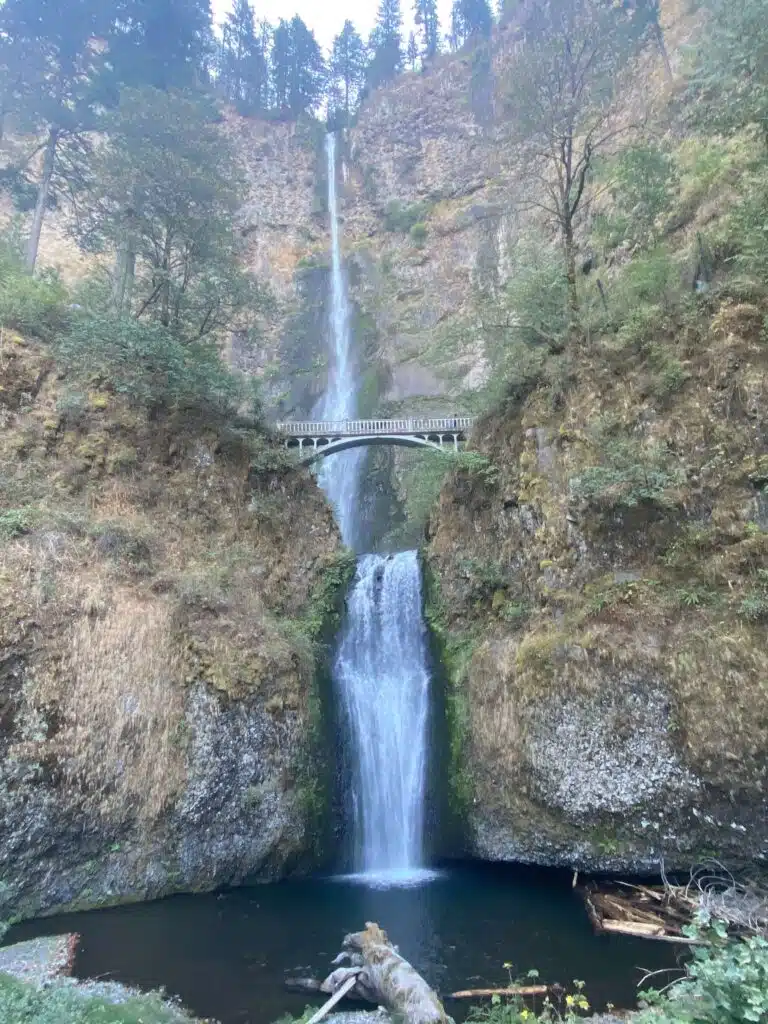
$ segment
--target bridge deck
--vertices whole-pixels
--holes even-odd
[[[391,419],[330,421],[310,421],[304,422],[286,421],[275,424],[276,430],[286,435],[309,437],[352,437],[377,435],[406,436],[434,433],[444,433],[465,432],[471,429],[474,421],[473,417],[457,416],[455,417]]]

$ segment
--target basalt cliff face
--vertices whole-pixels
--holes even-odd
[[[91,392],[76,405],[61,400],[66,386],[45,348],[6,331],[0,370],[1,460],[5,491],[17,499],[0,520],[0,905],[20,916],[212,888],[252,875],[270,879],[317,862],[324,757],[320,748],[316,640],[347,570],[330,510],[306,471],[292,470],[265,436],[189,416],[152,420],[112,393]]]

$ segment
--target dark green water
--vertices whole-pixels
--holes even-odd
[[[467,866],[453,867],[430,882],[411,888],[377,890],[347,881],[317,879],[238,889],[219,894],[176,897],[148,904],[57,917],[17,926],[6,941],[72,930],[82,935],[75,971],[82,977],[105,977],[146,988],[163,986],[199,1015],[215,1017],[224,1024],[268,1024],[285,1012],[300,1013],[309,999],[284,990],[284,978],[293,974],[325,974],[346,932],[359,929],[366,920],[376,920],[440,992],[505,983],[507,975],[501,964],[510,960],[520,974],[535,966],[545,981],[568,983],[575,978],[586,980],[589,999],[598,1008],[609,1002],[625,1007],[634,1003],[640,970],[675,966],[678,948],[642,940],[594,935],[568,876],[530,870]],[[466,1006],[453,1002],[448,1008],[460,1019]]]

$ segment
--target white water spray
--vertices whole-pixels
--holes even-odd
[[[387,556],[363,555],[358,562],[356,578],[348,602],[348,614],[335,659],[334,677],[352,756],[350,788],[355,869],[367,882],[409,884],[430,874],[420,869],[423,859],[424,810],[428,748],[429,678],[425,629],[422,617],[420,572],[416,551]],[[336,139],[331,133],[327,137],[328,197],[332,242],[331,307],[328,341],[330,364],[327,390],[319,411],[322,419],[341,420],[356,418],[358,377],[350,333],[350,311],[341,257],[336,180]],[[361,471],[365,454],[360,448],[326,457],[318,479],[336,509],[342,538],[353,549],[358,550]]]

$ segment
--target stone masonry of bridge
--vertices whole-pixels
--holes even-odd
[[[465,441],[474,421],[472,417],[455,416],[436,418],[417,418],[300,422],[288,421],[277,423],[274,428],[284,436],[286,447],[297,449],[302,461],[311,462],[318,458],[354,447],[383,444],[456,452]]]

